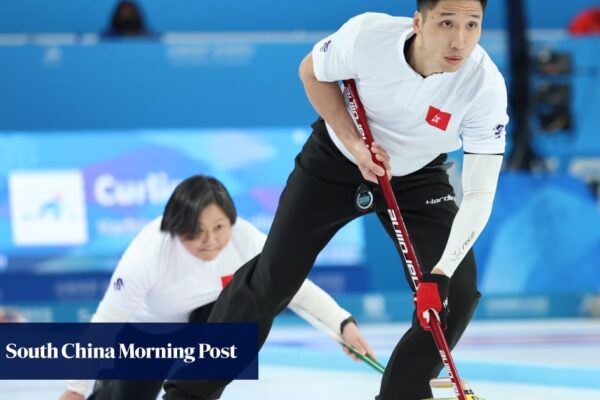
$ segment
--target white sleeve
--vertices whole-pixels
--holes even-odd
[[[258,254],[261,253],[266,241],[267,235],[261,231],[245,219],[238,217],[236,222],[233,227],[234,231],[232,235],[232,239],[238,248],[243,249],[243,254],[248,260],[254,257]],[[237,268],[241,267],[240,264]]]
[[[485,226],[490,216],[502,162],[502,156],[498,155],[470,154],[465,154],[462,174],[463,198],[458,212],[453,222],[446,246],[440,260],[435,267],[441,269],[448,277],[452,275]]]
[[[165,255],[160,253],[167,251],[163,248],[162,238],[164,234],[159,231],[147,230],[152,227],[144,229],[130,244],[123,255],[113,273],[107,290],[92,320],[94,322],[127,322],[138,309],[145,299],[148,293],[157,281],[159,269]]]
[[[315,76],[320,81],[333,82],[356,77],[356,70],[354,53],[356,40],[361,26],[366,14],[362,14],[348,20],[339,30],[318,42],[314,47],[312,51],[313,65]]]
[[[251,225],[255,230],[254,234],[252,235],[252,239],[254,247],[254,251],[255,255],[261,253],[267,238],[267,235],[252,225]]]
[[[154,256],[156,249],[145,248],[143,240],[137,237],[130,245],[124,254],[113,274],[106,292],[95,313],[92,318],[91,322],[127,322],[135,312],[144,300],[152,285],[155,268],[154,264],[158,263],[158,257]],[[76,392],[85,396],[94,381],[88,380],[65,380],[67,390]]]
[[[87,393],[93,382],[94,381],[88,380],[67,380],[66,382],[65,380],[67,390],[75,392],[80,394],[84,396],[86,396]]]
[[[333,332],[340,333],[341,323],[346,319],[352,315],[349,312],[338,305],[335,300],[319,287],[309,280],[307,278],[301,287],[290,303],[288,307],[294,311],[300,309],[307,312],[317,319],[321,321],[330,328]]]
[[[505,83],[501,75],[499,75],[490,85],[477,96],[464,118],[461,124],[461,129],[463,141],[463,148],[465,152],[483,154],[503,154],[505,149],[505,129],[509,119],[507,112],[507,95]]]

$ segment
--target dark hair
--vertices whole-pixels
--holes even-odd
[[[436,7],[437,5],[441,0],[417,0],[417,10],[422,13],[423,13]],[[482,10],[485,11],[487,4],[487,0],[478,0],[482,6]]]
[[[160,228],[161,231],[168,232],[173,236],[179,236],[185,238],[191,238],[197,235],[199,231],[199,218],[202,211],[211,204],[215,204],[220,207],[227,217],[232,225],[236,222],[237,214],[236,209],[232,199],[224,185],[218,180],[212,177],[200,175],[195,175],[181,182],[175,189],[168,201],[165,207]]]
[[[141,9],[135,1],[129,0],[122,0],[115,7],[112,16],[109,29],[109,34],[117,36],[121,35],[130,36],[146,34],[147,31]]]

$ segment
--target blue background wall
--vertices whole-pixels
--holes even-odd
[[[0,130],[120,129],[130,128],[244,127],[304,126],[316,116],[306,99],[297,72],[298,64],[322,35],[313,34],[299,39],[292,36],[281,37],[273,42],[254,36],[213,39],[200,36],[193,39],[173,38],[169,40],[112,41],[90,44],[78,42],[73,43],[0,45],[0,87],[3,94],[0,98]],[[574,92],[573,101],[577,133],[572,143],[547,141],[539,144],[541,151],[600,151],[593,138],[596,123],[590,110],[600,109],[600,93],[596,90],[600,57],[597,38],[574,39],[562,37],[554,40],[539,40],[534,43],[537,49],[549,48],[568,49],[574,60],[575,72],[570,79]],[[507,70],[506,42],[504,36],[488,34],[481,41],[505,75]]]
[[[333,30],[353,15],[367,11],[385,12],[390,14],[412,16],[417,1],[411,0],[303,0],[283,0],[279,1],[265,0],[242,1],[238,0],[139,0],[151,25],[156,32],[175,31],[257,31]],[[97,32],[104,29],[115,4],[114,0],[23,0],[14,2],[4,1],[0,4],[0,32]],[[572,0],[567,2],[556,0],[526,0],[526,4],[531,26],[538,29],[563,29],[579,11],[598,3],[593,0]],[[505,28],[507,11],[502,0],[490,0],[485,19],[486,29],[500,29]]]

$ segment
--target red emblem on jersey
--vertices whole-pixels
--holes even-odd
[[[221,279],[222,287],[225,288],[230,282],[233,278],[233,273],[232,275],[222,276]]]
[[[444,131],[446,131],[451,118],[451,114],[440,110],[432,106],[430,106],[427,114],[426,121],[428,124]]]

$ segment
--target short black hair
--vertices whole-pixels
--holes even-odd
[[[229,193],[223,184],[215,178],[209,176],[199,175],[195,175],[184,180],[175,188],[165,207],[160,228],[161,232],[168,232],[173,236],[178,236],[184,238],[193,238],[199,233],[199,218],[201,213],[204,209],[212,204],[219,206],[228,218],[232,225],[236,222],[237,214],[235,206]]]
[[[417,0],[417,10],[422,13],[423,13],[436,7],[437,5],[441,0]],[[482,10],[485,11],[487,4],[487,0],[478,0],[482,6]]]

